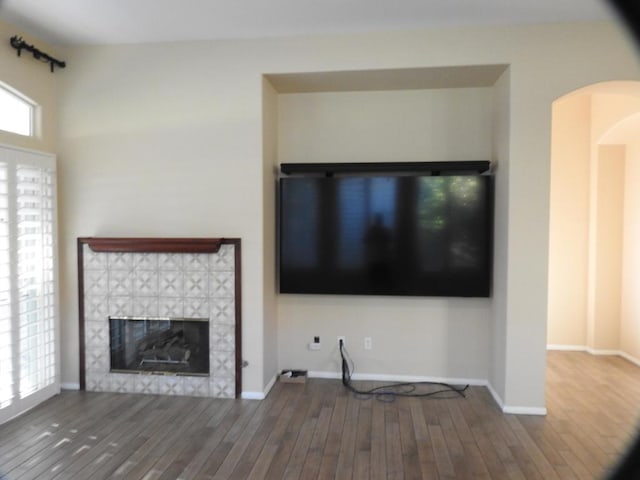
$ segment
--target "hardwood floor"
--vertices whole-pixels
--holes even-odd
[[[640,368],[618,357],[597,357],[584,353],[548,352],[547,417],[502,414],[485,388],[471,387],[466,398],[435,399],[399,398],[392,403],[357,398],[346,391],[338,381],[311,379],[304,385],[277,383],[265,401],[204,399],[200,398],[65,392],[0,428],[0,478],[8,480],[47,479],[273,479],[401,479],[601,479],[633,437],[640,418]]]

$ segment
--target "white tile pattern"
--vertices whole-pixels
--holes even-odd
[[[174,395],[205,396],[231,398],[235,397],[235,298],[234,245],[222,245],[217,254],[102,253],[93,251],[84,243],[83,248],[84,274],[85,370],[87,390]],[[109,316],[133,316],[209,318],[210,372],[209,377],[109,373]]]

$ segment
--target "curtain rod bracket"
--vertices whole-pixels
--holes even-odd
[[[35,59],[49,64],[51,73],[55,72],[53,67],[66,68],[66,62],[57,59],[41,51],[32,45],[28,44],[20,37],[16,35],[10,38],[10,44],[17,52],[17,56],[20,57],[23,49],[32,53]]]

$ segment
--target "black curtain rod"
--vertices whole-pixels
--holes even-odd
[[[54,73],[54,66],[57,66],[61,68],[66,68],[66,63],[55,58],[41,51],[32,45],[26,43],[22,38],[17,36],[10,37],[10,42],[11,46],[17,50],[17,56],[21,56],[21,51],[25,50],[32,53],[34,58],[43,62],[49,63],[51,72]]]

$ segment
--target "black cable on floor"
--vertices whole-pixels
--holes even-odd
[[[356,395],[365,397],[367,398],[373,396],[382,401],[392,401],[397,397],[424,397],[451,398],[459,396],[466,397],[465,392],[469,386],[459,387],[441,382],[413,382],[395,383],[381,386],[366,390],[362,390],[358,389],[352,385],[351,377],[353,368],[349,366],[349,361],[353,366],[353,362],[345,348],[343,341],[339,340],[339,347],[341,359],[342,373],[342,384]],[[430,385],[443,387],[441,389],[428,392],[420,392],[416,391],[419,385]]]

